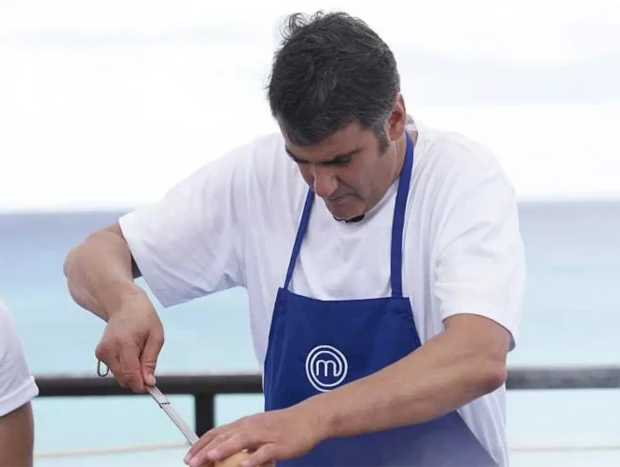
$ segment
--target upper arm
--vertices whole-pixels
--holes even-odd
[[[32,415],[31,400],[38,395],[38,389],[30,372],[12,316],[6,306],[0,301],[0,466],[9,465],[30,465],[32,461],[33,438],[34,424]]]
[[[16,409],[0,417],[0,466],[31,466],[33,462],[34,432],[34,422],[31,402],[27,402]]]
[[[442,320],[461,314],[477,315],[488,319],[498,328],[504,328],[498,333],[500,341],[502,333],[510,336],[510,348],[514,347],[520,319],[525,280],[525,268],[524,251],[519,228],[517,204],[513,190],[497,166],[472,159],[464,159],[470,166],[462,166],[460,175],[454,174],[451,202],[447,203],[446,211],[439,229],[434,251],[435,269],[433,292],[438,301]]]
[[[244,147],[208,164],[170,190],[162,200],[129,213],[119,219],[119,231],[127,243],[136,267],[158,300],[165,306],[174,305],[227,288],[244,285],[243,244],[248,206],[248,152],[252,148]]]

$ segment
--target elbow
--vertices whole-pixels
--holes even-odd
[[[80,242],[72,247],[66,255],[64,260],[63,267],[63,273],[66,278],[70,280],[75,271],[76,267],[80,262],[80,258],[85,250],[92,242],[96,242],[98,240],[99,232],[95,232],[90,234],[84,239]]]
[[[508,378],[508,371],[505,362],[492,359],[486,359],[484,362],[480,362],[476,365],[478,369],[475,373],[477,376],[476,381],[479,391],[482,395],[490,393],[503,386],[506,382]]]
[[[75,247],[71,249],[70,249],[64,260],[63,267],[63,273],[68,280],[69,277],[69,272],[71,268],[71,261],[75,248]]]
[[[72,272],[75,268],[76,258],[79,253],[79,250],[81,245],[77,245],[70,249],[65,257],[63,265],[63,273],[66,279],[70,279]]]

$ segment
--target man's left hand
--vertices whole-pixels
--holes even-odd
[[[242,418],[232,423],[217,427],[204,434],[192,447],[184,460],[190,467],[204,466],[218,460],[224,459],[243,450],[246,450],[252,454],[242,463],[242,467],[256,467],[271,463],[277,460],[289,459],[301,456],[309,451],[323,439],[323,431],[316,412],[314,413],[302,404],[285,409],[270,411]]]

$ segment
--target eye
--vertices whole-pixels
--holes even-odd
[[[352,157],[351,156],[347,156],[345,157],[339,158],[332,161],[331,161],[329,165],[342,166],[346,165],[347,164],[351,161]]]

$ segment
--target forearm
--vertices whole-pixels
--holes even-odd
[[[67,278],[69,291],[74,300],[81,306],[107,321],[111,312],[119,307],[124,298],[137,293],[145,293],[134,282],[131,254],[124,240],[120,234],[113,231],[104,230],[95,233],[90,236],[82,243],[71,250],[65,261],[64,272]]]
[[[441,416],[499,387],[505,380],[505,367],[501,357],[493,358],[489,352],[480,348],[480,344],[475,344],[476,336],[468,336],[447,330],[430,341],[408,356],[374,374],[327,393],[316,396],[305,402],[317,415],[324,428],[326,438],[359,434],[391,428],[397,426],[421,423]]]
[[[29,402],[12,412],[0,417],[0,467],[19,466],[33,466],[34,424],[31,402]]]

